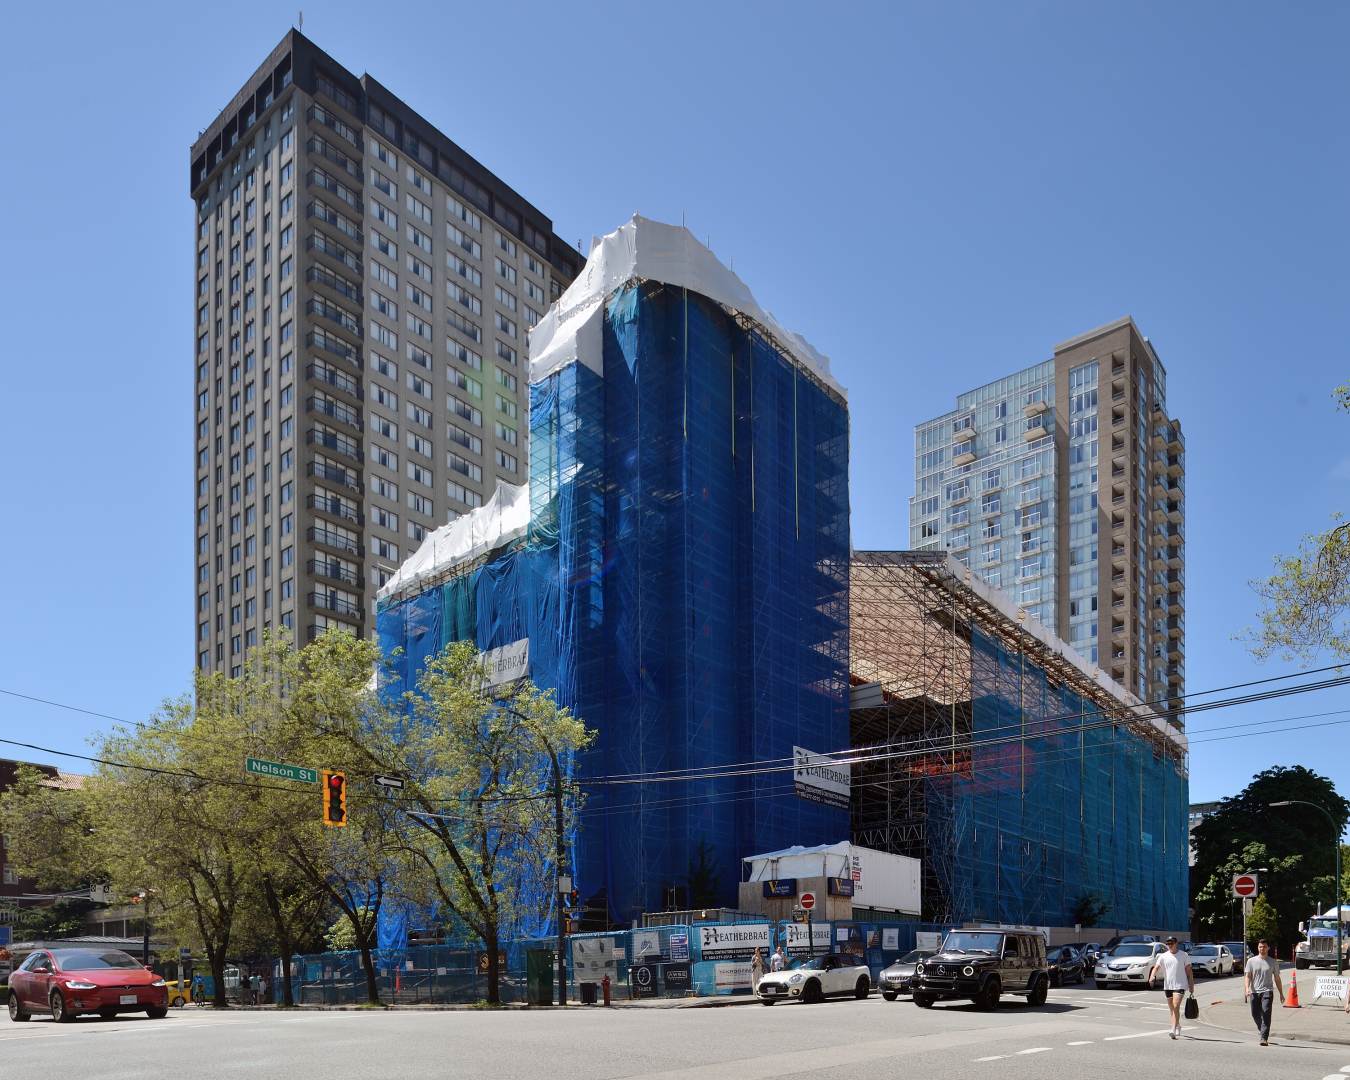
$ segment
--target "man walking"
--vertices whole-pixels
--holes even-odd
[[[1171,936],[1166,939],[1166,951],[1159,954],[1149,974],[1148,981],[1151,986],[1158,973],[1162,975],[1164,992],[1167,998],[1172,1024],[1169,1036],[1174,1040],[1178,1038],[1181,1030],[1181,1007],[1187,992],[1194,993],[1194,976],[1189,956],[1183,951],[1179,951],[1177,937]]]
[[[771,958],[770,962],[772,971],[777,972],[784,970],[786,966],[786,959],[782,945],[780,944]]]
[[[1273,1005],[1276,993],[1283,998],[1283,993],[1278,962],[1270,956],[1268,942],[1263,939],[1257,942],[1257,955],[1249,958],[1244,969],[1244,1000],[1249,1000],[1252,1016],[1258,1030],[1260,1045],[1268,1045]]]

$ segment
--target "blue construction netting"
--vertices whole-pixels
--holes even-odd
[[[671,901],[734,906],[741,858],[756,851],[847,839],[848,812],[797,797],[789,773],[643,785],[599,786],[588,779],[772,759],[790,762],[794,745],[822,753],[847,745],[849,517],[847,404],[757,331],[698,294],[651,282],[618,289],[605,306],[602,374],[581,363],[570,364],[531,386],[531,524],[527,537],[487,562],[416,595],[381,605],[378,638],[395,660],[391,689],[411,687],[424,660],[451,640],[473,639],[482,651],[530,638],[530,675],[598,733],[595,745],[569,769],[586,794],[570,856],[588,920],[620,925]],[[548,918],[520,931],[547,935]],[[703,881],[711,891],[692,896]]]
[[[956,907],[970,918],[1055,926],[1075,925],[1074,905],[1085,893],[1106,902],[1110,925],[1133,928],[1184,929],[1188,923],[1187,782],[1180,763],[1125,723],[1105,723],[1097,706],[1063,686],[1052,686],[1043,669],[976,627],[971,632],[972,749],[969,770],[953,777],[951,807],[957,819],[955,889],[968,897]]]

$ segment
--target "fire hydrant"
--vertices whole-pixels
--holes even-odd
[[[601,983],[603,998],[603,1005],[608,1008],[611,1004],[611,980],[607,973],[602,979]]]

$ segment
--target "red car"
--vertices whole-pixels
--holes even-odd
[[[57,1022],[71,1021],[81,1013],[96,1013],[108,1020],[119,1013],[144,1011],[153,1020],[167,1015],[167,993],[164,979],[122,951],[87,948],[57,948],[34,951],[9,978],[8,1013],[12,1021],[27,1021],[34,1012],[50,1013]]]

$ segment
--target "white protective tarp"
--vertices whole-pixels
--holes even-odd
[[[819,379],[844,397],[846,392],[830,373],[829,360],[798,335],[786,329],[755,300],[748,287],[685,227],[669,225],[636,215],[628,222],[594,242],[583,271],[530,333],[530,378],[533,383],[576,360],[601,374],[603,302],[617,289],[635,277],[687,288],[759,324]]]
[[[528,527],[530,514],[527,485],[500,484],[487,503],[452,521],[429,534],[414,554],[401,565],[395,575],[377,592],[380,599],[416,586],[458,563],[471,561],[524,535]]]

